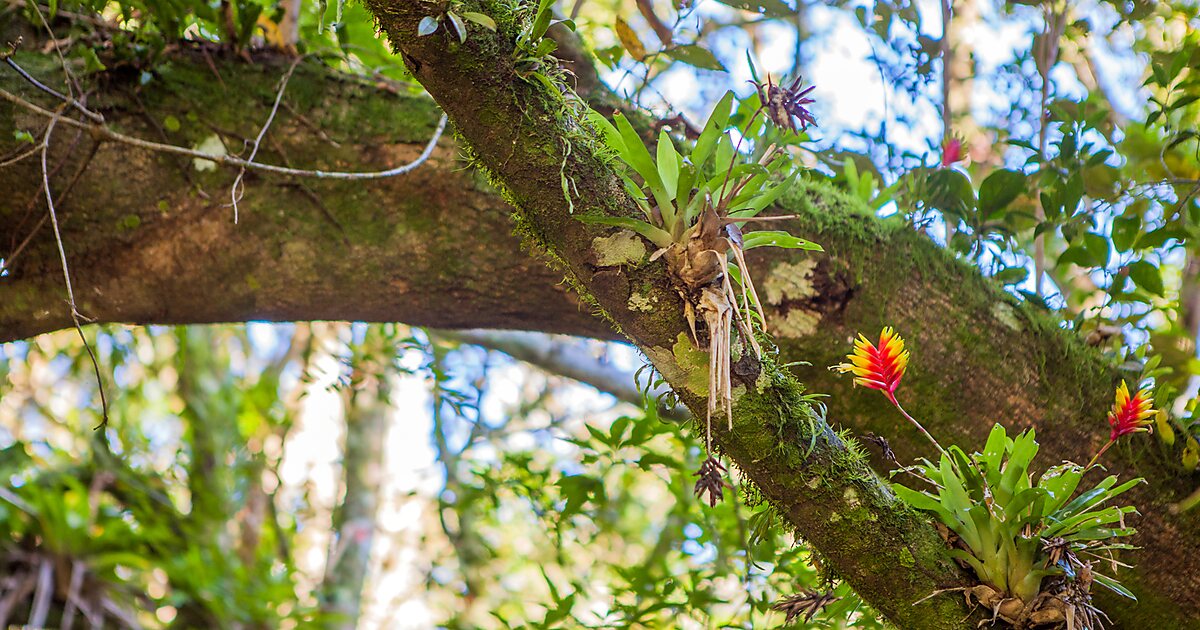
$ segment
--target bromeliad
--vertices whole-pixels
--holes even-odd
[[[1118,541],[1136,532],[1125,524],[1125,516],[1137,513],[1132,506],[1105,505],[1113,498],[1143,481],[1139,478],[1119,485],[1114,475],[1079,493],[1082,479],[1101,454],[1123,435],[1148,430],[1155,412],[1148,388],[1131,395],[1124,382],[1117,390],[1115,403],[1108,416],[1111,438],[1086,468],[1068,462],[1035,476],[1031,465],[1038,448],[1032,429],[1010,439],[1002,426],[996,423],[982,451],[969,454],[955,444],[944,450],[900,405],[895,394],[908,367],[909,355],[902,338],[889,326],[882,331],[877,345],[860,335],[847,361],[833,368],[854,375],[854,384],[878,390],[940,450],[939,460],[900,469],[924,479],[933,489],[921,491],[895,485],[894,492],[911,506],[934,515],[950,532],[951,555],[973,569],[981,584],[971,587],[953,589],[986,606],[994,615],[1019,628],[1067,623],[1068,628],[1098,628],[1101,614],[1092,604],[1089,588],[1094,582],[1130,598],[1134,596],[1110,575],[1101,574],[1091,566],[1096,559],[1118,566],[1111,554],[1133,546]]]
[[[691,336],[697,347],[703,347],[702,333],[707,332],[707,349],[710,356],[706,444],[711,452],[712,417],[722,411],[732,431],[732,393],[731,368],[735,328],[743,350],[761,356],[756,330],[765,331],[765,318],[743,254],[754,247],[769,246],[821,251],[820,245],[781,231],[741,232],[745,223],[793,217],[758,217],[759,213],[776,201],[791,185],[798,172],[790,155],[778,146],[759,141],[749,156],[743,154],[742,143],[761,136],[763,116],[795,132],[797,119],[801,130],[815,121],[803,106],[812,102],[798,80],[786,88],[768,84],[761,101],[738,130],[736,143],[727,131],[735,101],[731,91],[718,102],[691,150],[681,154],[670,134],[661,130],[653,155],[629,121],[619,113],[610,121],[594,111],[589,115],[593,125],[628,169],[619,169],[629,194],[642,212],[639,218],[583,214],[579,220],[629,229],[654,243],[658,248],[649,260],[664,259],[674,286],[682,298]]]

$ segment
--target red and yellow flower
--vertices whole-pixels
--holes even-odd
[[[1150,390],[1146,388],[1141,389],[1131,396],[1126,383],[1122,382],[1116,391],[1114,404],[1108,415],[1108,421],[1111,428],[1110,441],[1115,441],[1122,436],[1137,432],[1151,432],[1152,416],[1156,415],[1156,410],[1152,409],[1153,401]]]
[[[907,367],[910,352],[905,349],[903,339],[890,327],[885,327],[881,333],[878,345],[873,344],[864,336],[860,334],[853,352],[847,356],[849,363],[844,363],[834,366],[841,372],[855,374],[854,383],[868,388],[880,390],[890,399],[894,399],[894,393],[898,387]]]
[[[942,157],[941,164],[942,168],[948,168],[956,163],[967,160],[967,148],[963,139],[953,136],[943,142],[942,149]]]

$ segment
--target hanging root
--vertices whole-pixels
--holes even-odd
[[[709,353],[710,357],[708,415],[709,432],[711,433],[711,417],[717,406],[719,400],[728,422],[728,428],[732,431],[732,404],[731,367],[731,341],[733,314],[734,310],[726,292],[710,286],[703,288],[698,309],[703,316],[709,332]]]

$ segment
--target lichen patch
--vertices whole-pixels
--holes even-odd
[[[610,236],[593,238],[592,248],[596,256],[597,265],[603,267],[625,265],[639,265],[647,255],[647,249],[642,239],[629,230],[621,230]]]
[[[658,301],[657,297],[635,292],[629,298],[627,302],[627,306],[629,310],[637,312],[653,312],[654,306]]]
[[[782,337],[791,338],[803,337],[815,333],[818,325],[821,320],[821,315],[817,312],[795,308],[780,316],[773,313],[769,316],[769,324],[771,331]]]
[[[1016,314],[1014,307],[1007,303],[998,301],[993,305],[992,312],[997,320],[1013,331],[1017,331],[1021,330],[1021,323]]]
[[[797,301],[812,297],[815,293],[812,281],[812,272],[817,263],[811,259],[805,259],[795,263],[780,263],[774,267],[764,284],[766,302],[775,305],[781,304],[785,301]]]
[[[696,349],[684,333],[680,333],[676,342],[671,349],[659,347],[649,347],[645,351],[655,368],[670,383],[675,386],[681,386],[697,396],[708,396],[708,354]]]

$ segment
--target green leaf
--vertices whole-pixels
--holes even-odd
[[[439,25],[437,18],[430,16],[425,16],[420,21],[418,27],[418,36],[426,36],[432,34],[437,31]]]
[[[641,137],[624,116],[619,112],[614,115],[615,125],[621,135],[625,148],[621,155],[625,160],[643,179],[646,185],[650,190],[663,216],[664,223],[667,227],[673,225],[675,216],[673,201],[667,194],[654,161],[644,144]]]
[[[1060,266],[1070,263],[1082,267],[1099,267],[1098,261],[1095,260],[1092,253],[1081,244],[1069,246],[1059,257],[1057,264]]]
[[[1002,284],[1013,284],[1023,282],[1029,276],[1029,272],[1027,268],[1022,266],[1016,266],[1003,269],[996,273],[993,278]]]
[[[1003,503],[1025,488],[1029,487],[1026,473],[1039,448],[1035,438],[1035,431],[1031,429],[1022,433],[1015,439],[999,485],[992,488],[997,501]]]
[[[467,30],[465,24],[459,16],[453,12],[448,11],[446,14],[459,37],[460,43],[465,43],[467,39]]]
[[[1094,581],[1102,585],[1116,593],[1132,600],[1137,601],[1136,596],[1122,585],[1116,580],[1093,571],[1093,577]]]
[[[89,74],[106,70],[106,66],[100,61],[96,53],[95,49],[89,46],[84,46],[79,48],[75,56],[82,58],[85,64],[84,73]]]
[[[990,216],[1006,207],[1025,191],[1026,176],[1019,172],[1007,169],[1000,169],[988,175],[981,184],[979,194],[979,209],[985,220]]]
[[[1112,238],[1115,248],[1120,252],[1130,251],[1138,235],[1141,225],[1141,217],[1137,214],[1131,214],[1117,217],[1113,220],[1112,231]]]
[[[663,230],[643,221],[627,217],[613,217],[605,215],[581,215],[577,218],[584,223],[606,225],[628,229],[646,238],[659,247],[669,247],[673,241],[670,234]]]
[[[558,46],[557,42],[552,39],[543,39],[538,44],[532,54],[537,57],[542,57],[551,53],[556,50]],[[553,85],[553,83],[547,83],[551,88],[557,90]],[[538,77],[545,76],[540,73],[536,73]]]
[[[744,235],[743,241],[745,250],[767,246],[791,249],[800,249],[812,251],[824,251],[820,245],[792,235],[783,231],[755,231]]]
[[[731,108],[734,96],[733,92],[727,91],[714,107],[709,116],[690,156],[693,164],[702,174],[704,165],[718,142],[722,138],[731,113]]]
[[[892,486],[892,490],[897,496],[914,508],[932,513],[938,516],[943,523],[949,527],[956,526],[957,521],[952,512],[945,507],[935,498],[925,493],[916,491],[901,485],[897,484]]]
[[[617,129],[610,121],[597,111],[588,109],[587,116],[589,122],[601,132],[607,146],[615,151],[620,155],[624,154],[626,150],[624,141],[620,133]]]
[[[672,200],[676,199],[678,195],[677,185],[678,186],[680,171],[680,158],[668,133],[665,129],[660,132],[657,148],[657,161],[658,171],[667,195]]]
[[[1134,282],[1138,286],[1153,294],[1161,297],[1164,295],[1165,289],[1160,270],[1153,264],[1145,260],[1141,260],[1131,263],[1128,268],[1129,276]]]
[[[1011,441],[1007,437],[1004,427],[997,422],[991,430],[983,451],[981,460],[985,467],[985,472],[988,476],[989,484],[998,483],[1001,464],[1004,457],[1011,445]]]
[[[924,200],[928,206],[950,214],[963,215],[966,211],[975,206],[975,193],[968,178],[960,171],[953,169],[938,169],[931,173],[928,180],[930,195]]]
[[[480,26],[492,31],[497,31],[497,26],[494,20],[490,17],[482,13],[476,12],[463,12],[462,17],[467,20],[474,22]]]
[[[1047,513],[1052,514],[1068,501],[1082,479],[1082,468],[1071,464],[1065,464],[1048,469],[1039,480],[1038,487],[1045,489],[1049,496],[1050,502],[1046,507]]]
[[[537,41],[541,39],[550,25],[553,14],[552,8],[555,0],[540,0],[538,7],[530,33],[530,37],[531,41]]]
[[[697,45],[685,45],[672,48],[665,51],[666,54],[677,60],[688,64],[698,68],[719,71],[725,71],[726,69],[720,61],[709,51]]]
[[[1088,252],[1091,259],[1094,261],[1093,266],[1100,268],[1107,267],[1110,260],[1110,248],[1108,239],[1101,235],[1090,232],[1086,232],[1083,236],[1084,245]]]
[[[593,497],[598,499],[603,497],[603,484],[597,479],[584,475],[568,475],[559,480],[558,484],[562,497],[566,499],[566,504],[560,514],[564,517],[578,513],[582,510],[583,504]]]

